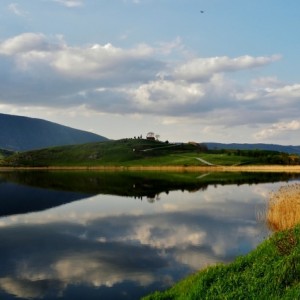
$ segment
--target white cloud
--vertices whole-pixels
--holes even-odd
[[[294,84],[292,85],[286,85],[281,87],[275,88],[268,88],[267,91],[269,97],[274,97],[283,99],[286,98],[292,99],[290,98],[296,98],[296,99],[300,97],[300,84]]]
[[[11,57],[24,69],[34,69],[37,64],[47,66],[55,71],[71,78],[95,78],[96,77],[105,78],[125,76],[121,72],[131,72],[131,75],[135,76],[135,72],[140,72],[147,73],[141,68],[147,67],[147,63],[155,60],[151,56],[153,53],[153,49],[147,45],[141,44],[131,49],[123,49],[116,47],[109,43],[104,45],[97,44],[78,47],[67,46],[61,37],[57,37],[52,40],[39,33],[25,33],[6,40],[0,43],[0,54],[6,55]]]
[[[221,57],[201,58],[196,58],[184,63],[180,65],[174,70],[174,74],[175,78],[183,79],[189,81],[205,81],[212,77],[215,73],[231,72],[259,67],[269,64],[279,59],[279,56],[265,57],[253,57],[248,55],[246,56],[242,56],[235,58],[230,58],[226,56]]]
[[[12,3],[8,5],[8,10],[14,14],[18,16],[19,16],[23,17],[27,15],[28,13],[22,9],[18,3]]]
[[[83,0],[54,0],[52,1],[57,2],[64,6],[71,8],[76,7],[82,6],[83,4]]]
[[[140,45],[133,49],[127,50],[115,47],[110,44],[103,45],[95,44],[96,45],[88,46],[83,48],[67,47],[53,54],[51,64],[56,70],[72,77],[103,77],[112,75],[114,76],[124,68],[134,67],[134,63],[140,60],[146,59],[150,56],[152,52],[151,48],[144,45]]]
[[[200,84],[188,84],[185,82],[179,82],[167,80],[161,80],[159,81],[153,81],[146,84],[140,86],[136,89],[132,91],[133,97],[137,106],[142,110],[149,110],[155,112],[163,111],[167,114],[168,110],[175,106],[181,106],[190,104],[198,102],[204,95],[204,87]]]
[[[287,134],[292,131],[298,131],[300,128],[300,121],[296,120],[291,120],[293,121],[285,122],[281,122],[273,124],[269,127],[263,129],[257,133],[256,133],[255,137],[260,140],[264,140],[269,138],[272,137],[282,134],[282,133]]]
[[[0,54],[9,55],[7,56],[12,56],[20,54],[33,52],[36,53],[47,50],[48,46],[50,45],[47,41],[46,37],[43,34],[39,33],[25,33],[23,34],[22,34],[6,40],[4,42],[0,43]]]
[[[0,41],[0,74],[3,79],[0,83],[1,93],[0,104],[61,108],[72,108],[81,107],[103,113],[124,115],[129,114],[151,115],[160,116],[165,125],[193,119],[197,126],[218,126],[218,131],[224,128],[247,125],[260,127],[266,124],[276,124],[282,120],[296,119],[300,87],[299,83],[285,84],[275,77],[250,78],[248,82],[242,84],[230,78],[230,73],[242,71],[246,72],[254,68],[263,67],[279,59],[279,56],[268,56],[264,57],[242,56],[231,58],[225,56],[219,57],[186,59],[181,39],[177,38],[169,43],[160,43],[155,46],[140,44],[130,48],[122,48],[112,44],[69,45],[62,36],[47,36],[41,33],[29,32]],[[272,127],[259,133],[256,137],[272,134],[276,130]],[[169,56],[176,53],[174,61],[170,61]]]

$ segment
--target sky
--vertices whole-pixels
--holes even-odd
[[[0,112],[44,119],[64,125],[96,133],[111,139],[139,136],[152,132],[160,136],[160,140],[174,142],[271,143],[287,145],[299,145],[300,117],[300,44],[298,40],[300,24],[300,1],[293,0],[122,0],[2,0],[0,6]]]

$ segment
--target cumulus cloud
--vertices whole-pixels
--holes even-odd
[[[35,71],[34,67],[40,66],[47,66],[57,73],[73,78],[111,78],[111,76],[118,76],[120,72],[124,77],[124,71],[129,76],[134,76],[135,71],[139,75],[144,72],[143,69],[149,67],[148,72],[151,73],[151,64],[155,66],[155,59],[152,58],[153,49],[146,45],[141,44],[131,49],[122,49],[114,46],[109,43],[104,45],[97,44],[78,47],[67,46],[60,36],[51,40],[42,34],[38,33],[25,33],[18,36],[3,41],[0,45],[0,54],[11,57],[19,65]]]
[[[286,134],[293,131],[298,131],[300,128],[300,121],[296,120],[293,120],[289,122],[281,122],[273,124],[269,127],[263,129],[257,133],[256,133],[255,137],[258,139],[262,140],[267,139],[271,137],[279,135],[283,133]]]
[[[213,126],[222,122],[223,126],[240,126],[246,124],[278,123],[282,119],[294,116],[296,110],[291,108],[296,102],[300,94],[300,84],[283,84],[276,77],[252,78],[245,85],[230,77],[232,73],[243,71],[251,72],[252,68],[262,68],[280,59],[278,55],[259,57],[249,56],[229,57],[225,56],[187,59],[185,55],[177,55],[184,52],[184,45],[179,37],[168,43],[159,43],[154,46],[140,44],[130,48],[122,48],[110,43],[103,44],[69,45],[62,36],[47,36],[41,33],[29,32],[0,41],[0,74],[3,79],[0,83],[1,93],[0,103],[14,105],[48,107],[83,107],[107,114],[145,114],[159,116],[166,118],[201,118],[201,122]],[[169,56],[175,53],[175,61],[168,61]],[[267,110],[269,115],[264,114]]]
[[[293,99],[298,99],[300,96],[300,84],[294,84],[292,85],[286,85],[281,87],[273,88],[269,88],[266,90],[268,97],[286,99],[286,98],[290,99],[295,98]]]
[[[8,39],[1,43],[0,44],[0,54],[3,54],[9,56],[16,56],[21,54],[32,53],[30,52],[38,53],[43,51],[50,50],[49,48],[50,44],[48,43],[46,38],[43,34],[39,33],[25,33],[18,36],[11,38]]]
[[[196,58],[182,64],[175,68],[174,73],[175,78],[182,79],[189,81],[202,81],[207,80],[217,73],[231,72],[259,67],[269,64],[281,58],[277,55],[269,57],[253,57],[248,55],[246,56],[242,56],[235,58],[230,58],[226,56],[221,57],[203,58]]]

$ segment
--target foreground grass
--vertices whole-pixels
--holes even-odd
[[[211,267],[190,276],[177,284],[168,290],[163,292],[156,292],[144,298],[148,300],[169,299],[263,299],[300,299],[300,184],[295,184],[282,187],[271,195],[265,217],[268,225],[275,233],[269,239],[265,241],[256,249],[247,255],[242,257],[237,258],[234,262],[228,265],[219,265]]]

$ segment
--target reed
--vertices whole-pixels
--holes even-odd
[[[300,223],[300,183],[291,185],[283,186],[276,192],[272,193],[269,200],[267,209],[266,214],[266,219],[268,227],[273,231],[280,231],[292,228],[296,225]]]

